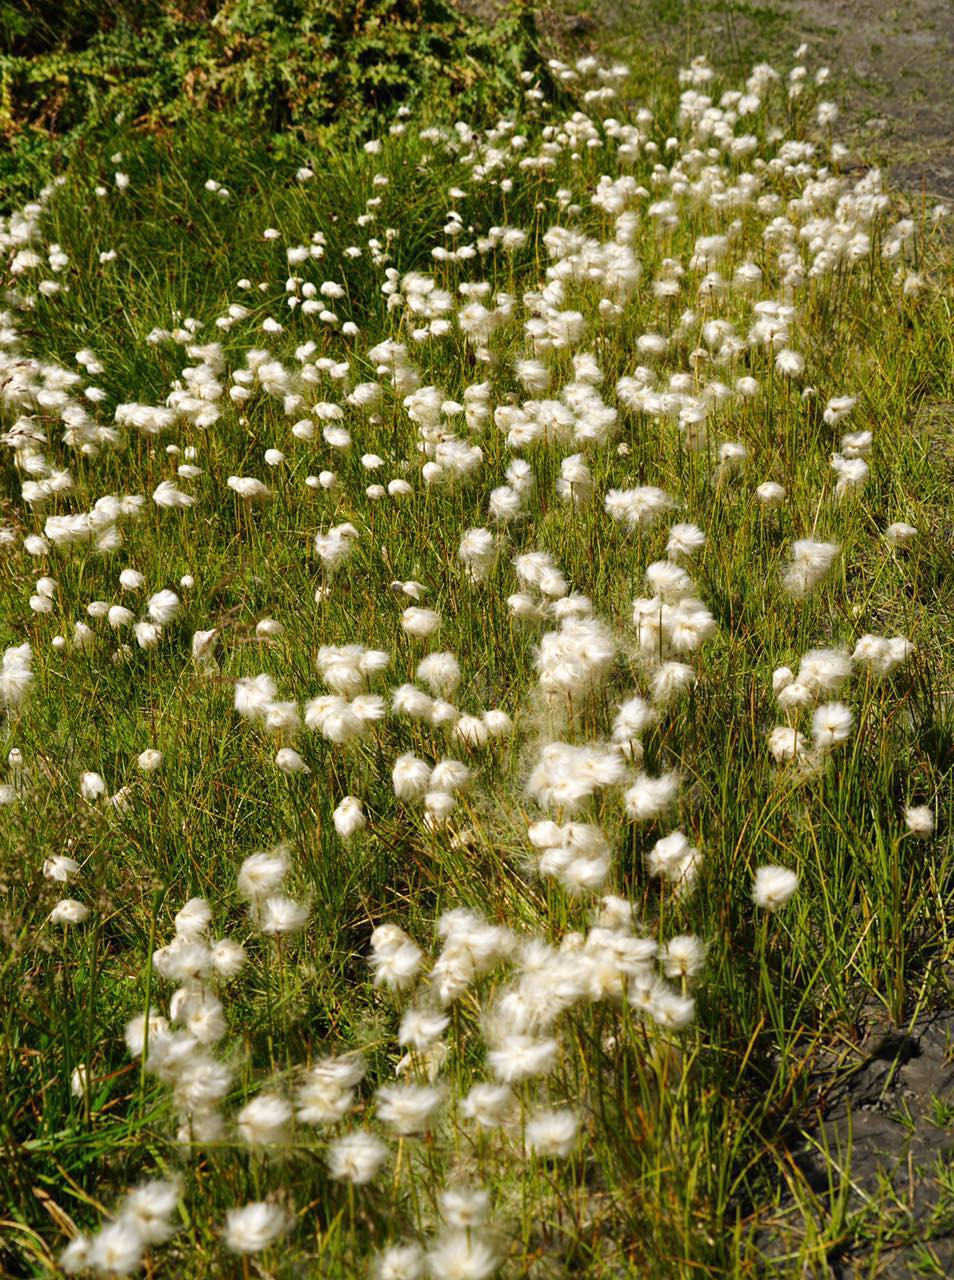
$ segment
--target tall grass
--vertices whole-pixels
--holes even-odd
[[[33,688],[2,722],[9,800],[0,811],[4,892],[0,1065],[4,1267],[9,1274],[52,1275],[67,1241],[117,1211],[126,1188],[158,1176],[177,1186],[170,1240],[136,1253],[150,1275],[361,1275],[375,1251],[402,1237],[426,1242],[433,1274],[720,1275],[815,1267],[854,1230],[843,1214],[846,1153],[833,1157],[828,1214],[821,1229],[787,1152],[815,1110],[813,1069],[819,1047],[850,1043],[873,1006],[900,1027],[943,994],[950,946],[949,441],[931,423],[930,407],[951,402],[951,325],[941,221],[892,197],[872,219],[815,111],[817,91],[786,92],[787,67],[729,132],[758,134],[756,154],[734,158],[678,107],[688,84],[659,80],[649,102],[577,99],[599,148],[569,141],[580,121],[531,93],[507,130],[468,136],[449,121],[411,121],[375,153],[327,150],[278,165],[187,125],[158,142],[119,131],[116,152],[81,158],[32,217],[35,249],[60,244],[70,263],[54,275],[45,263],[8,279],[1,380],[7,430],[43,432],[46,464],[70,469],[73,491],[32,506],[21,495],[31,448],[5,452],[2,643],[32,646]],[[403,342],[420,383],[463,405],[465,388],[488,379],[490,409],[531,399],[514,370],[531,353],[524,299],[554,265],[543,236],[556,223],[612,243],[619,224],[591,199],[602,175],[632,174],[634,223],[619,234],[643,269],[637,286],[617,292],[598,270],[549,308],[582,312],[583,337],[541,353],[554,400],[574,378],[573,353],[593,352],[618,423],[607,444],[585,448],[595,497],[572,506],[554,488],[571,443],[512,450],[492,415],[481,430],[446,405],[440,421],[481,447],[476,474],[429,486],[404,398],[367,352],[388,336]],[[676,520],[698,524],[707,541],[686,564],[716,632],[689,657],[696,685],[637,736],[647,775],[680,774],[676,804],[643,824],[628,819],[615,786],[582,809],[614,851],[606,882],[577,897],[539,870],[526,828],[543,816],[526,783],[547,741],[605,742],[621,700],[649,688],[658,663],[640,644],[631,609]],[[706,947],[700,973],[669,985],[696,998],[691,1025],[673,1031],[617,971],[604,1000],[576,994],[560,1019],[553,1068],[522,1086],[504,1127],[475,1130],[458,1109],[501,1035],[492,1010],[530,963],[511,939],[545,939],[554,991],[590,937],[603,895],[631,903],[637,930],[660,944],[691,934]],[[285,701],[327,693],[315,665],[321,645],[362,644],[392,655],[378,693],[411,681],[429,649],[458,656],[457,715],[505,709],[514,733],[476,746],[393,712],[346,748],[310,731],[272,735],[234,710],[235,681],[266,671]],[[216,984],[228,1028],[211,1052],[232,1070],[221,1131],[206,1139],[187,1128],[150,1052],[129,1055],[122,1029],[146,1008],[168,1017],[172,988],[152,958],[175,934],[174,915],[196,896],[211,907],[210,938],[235,937],[248,961],[234,980],[183,984],[192,994]],[[396,1075],[398,1023],[408,1008],[438,1002],[426,979],[394,998],[373,983],[367,960],[374,929],[393,922],[436,957],[441,914],[463,906],[511,932],[499,961],[447,1006],[446,1055],[411,1053],[403,1079],[440,1081],[444,1103],[423,1136],[395,1136],[377,1115],[373,1092]],[[781,765],[766,750],[766,733],[787,718],[773,698],[772,672],[819,648],[851,651],[866,633],[911,640],[915,652],[882,680],[858,661],[839,695],[854,717],[846,743]],[[551,606],[533,623],[514,615],[515,555],[545,550],[611,634],[617,651],[595,688],[548,700],[535,665],[542,633],[558,628]],[[262,1152],[244,1141],[235,1116],[259,1092],[294,1099],[305,1065],[360,1050],[369,1067],[347,1117],[323,1130],[296,1123]],[[201,428],[183,414],[161,435],[120,426],[117,442],[85,453],[64,443],[61,416],[93,384],[106,393],[88,412],[108,425],[118,404],[162,405],[189,367],[206,359],[222,385],[217,421]],[[385,271],[427,273],[461,305],[466,281],[515,296],[512,313],[479,350],[456,323],[419,343],[409,306],[388,307]],[[287,894],[309,908],[304,930],[267,938],[235,886],[244,858],[282,843],[288,848]],[[52,515],[87,511],[105,494],[144,494],[142,518],[119,520],[123,545],[111,553],[25,544]],[[457,552],[466,530],[490,525],[487,497],[517,454],[531,461],[535,488],[519,519],[495,527],[500,553],[484,582],[471,581]],[[474,776],[445,824],[393,793],[391,766],[405,752],[463,760]],[[693,451],[674,416],[627,409],[616,383],[648,363],[708,406],[706,443]],[[746,339],[759,298],[795,307],[786,343],[805,356],[805,374],[788,378],[754,338],[723,359],[701,326],[718,317]],[[388,1137],[388,1165],[367,1187],[333,1180],[325,1163],[329,1143],[360,1124]],[[93,600],[133,609],[164,587],[182,598],[154,649],[86,611]],[[266,1249],[237,1258],[222,1239],[229,1209],[268,1201],[285,1229]],[[782,586],[793,541],[812,537],[840,545],[833,572],[802,600]],[[674,827],[702,852],[696,883],[672,886],[647,874],[645,854]],[[604,512],[606,493],[658,485],[676,504],[660,524],[628,530]],[[292,373],[290,406],[252,377],[250,400],[231,401],[232,374],[260,347]],[[836,496],[830,459],[844,432],[873,432],[865,487]],[[451,1238],[441,1190],[466,1183],[489,1188],[492,1221]],[[546,1105],[574,1113],[579,1137],[559,1160],[529,1150],[530,1121]],[[805,1211],[782,1262],[759,1259],[762,1229],[785,1189]],[[767,864],[798,872],[798,892],[776,913],[752,903],[753,873]],[[430,248],[470,243],[494,226],[521,228],[523,243],[460,261],[435,261]],[[689,265],[699,237],[726,234],[723,295],[697,295],[706,267]],[[432,641],[409,638],[398,625],[413,580],[442,621]],[[315,534],[351,522],[354,554],[331,575],[314,556]],[[344,286],[328,323],[286,304],[326,280]],[[314,403],[339,403],[354,443],[342,452],[324,442]],[[361,798],[369,824],[345,841],[332,815],[345,794]],[[222,356],[185,354],[190,338],[149,340],[191,318]],[[348,363],[346,378],[301,384],[293,371],[324,356]],[[775,202],[710,198],[750,172]],[[813,218],[835,257],[829,270],[806,274],[819,247],[797,231]],[[908,805],[930,806],[938,834],[924,843],[904,825]],[[160,509],[150,497],[167,480],[197,499],[187,510]],[[260,478],[272,496],[256,506],[226,487],[228,476]],[[70,889],[43,874],[48,859],[66,854],[82,867]],[[83,924],[53,924],[50,912],[66,893],[90,910]],[[103,368],[50,397],[86,347]],[[608,117],[639,123],[635,158],[625,160]],[[286,249],[324,234],[325,256],[289,267]],[[355,383],[379,380],[384,391],[370,411],[345,401]],[[190,656],[194,632],[217,631],[213,666]],[[675,298],[654,296],[668,258],[684,269]],[[673,226],[660,225],[647,206],[668,196],[678,164]],[[787,214],[795,228],[786,262],[767,224]],[[644,333],[674,335],[654,362],[636,347]],[[705,393],[745,375],[758,380],[757,395]],[[41,574],[54,578],[48,613],[28,603]],[[368,484],[407,479],[408,496],[368,497]],[[753,292],[730,284],[744,260],[764,273]],[[814,140],[810,159],[785,161],[782,139]],[[829,399],[858,397],[844,423],[825,422]],[[754,495],[765,480],[785,486],[785,501],[771,509]],[[293,745],[310,772],[285,774],[274,759]],[[718,103],[726,85],[695,68],[695,86]],[[586,66],[578,81],[553,68],[571,94],[601,83]],[[864,226],[871,248],[852,262],[843,242]],[[84,770],[105,780],[102,799],[80,796]],[[907,546],[884,536],[900,520],[919,531]],[[237,301],[248,313],[225,330],[214,324]],[[144,574],[141,592],[121,589],[120,570]],[[333,490],[304,483],[325,468],[338,474]],[[163,753],[154,774],[136,765],[147,747]],[[520,167],[548,142],[552,167]],[[725,441],[745,446],[739,462],[720,460]],[[314,418],[313,439],[292,435],[293,422]],[[618,903],[602,919],[622,938]],[[809,738],[811,711],[791,716]],[[794,260],[807,276],[783,283]]]

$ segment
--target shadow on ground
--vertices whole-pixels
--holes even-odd
[[[836,1064],[833,1055],[819,1073],[820,1118],[787,1153],[799,1183],[800,1204],[788,1194],[757,1236],[768,1274],[787,1274],[785,1264],[805,1238],[805,1219],[810,1216],[819,1235],[829,1241],[815,1274],[831,1276],[835,1280],[897,1280],[914,1275],[948,1277],[954,1273],[954,1012],[923,1017],[905,1031],[874,1023],[860,1045]]]

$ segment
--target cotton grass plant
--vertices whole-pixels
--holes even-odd
[[[2,1113],[10,1264],[24,1274],[436,1276],[732,1274],[757,1267],[762,1225],[793,1178],[785,1147],[811,1119],[814,1054],[875,1006],[900,1025],[938,994],[949,955],[949,665],[944,656],[943,445],[919,429],[919,404],[950,394],[950,325],[944,285],[944,208],[903,205],[838,142],[822,69],[759,65],[738,85],[698,58],[643,103],[630,101],[628,67],[586,59],[548,69],[567,96],[557,103],[528,75],[519,107],[496,123],[400,118],[355,154],[307,156],[286,173],[215,162],[187,132],[165,153],[146,141],[82,163],[2,223],[6,291],[0,341],[5,461],[2,835],[6,886]],[[832,1239],[794,1230],[784,1266],[821,1266]]]

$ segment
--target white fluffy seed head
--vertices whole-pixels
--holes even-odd
[[[367,820],[360,800],[356,796],[348,795],[341,800],[333,812],[333,821],[338,835],[343,839],[348,840],[367,825]]]
[[[919,805],[906,808],[904,812],[904,819],[907,830],[913,835],[921,839],[929,839],[934,833],[935,820],[933,810],[928,805]]]
[[[763,866],[756,871],[752,894],[755,905],[764,910],[773,912],[784,906],[794,895],[798,886],[798,877],[796,873],[788,869],[777,866]]]
[[[450,698],[458,688],[461,678],[461,669],[454,654],[449,652],[436,652],[428,655],[418,664],[416,672],[417,679],[426,684],[435,696],[443,698]]]

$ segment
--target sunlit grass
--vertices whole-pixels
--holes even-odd
[[[583,313],[583,337],[542,354],[553,400],[574,377],[572,354],[592,351],[603,374],[598,393],[619,413],[610,441],[585,451],[595,497],[577,508],[556,496],[561,461],[578,443],[511,450],[491,414],[481,432],[448,409],[445,423],[484,451],[475,475],[428,487],[415,422],[367,352],[388,336],[405,343],[420,383],[463,405],[465,387],[488,380],[490,409],[528,400],[513,365],[531,355],[523,297],[547,282],[546,230],[558,223],[612,242],[616,219],[590,202],[602,174],[619,175],[612,127],[591,126],[602,146],[571,148],[558,110],[530,99],[514,121],[525,150],[496,137],[513,190],[471,171],[477,139],[421,138],[416,122],[370,154],[303,156],[315,175],[304,183],[256,150],[223,151],[198,127],[159,144],[122,134],[109,155],[78,162],[38,215],[38,248],[57,242],[70,257],[54,297],[33,292],[44,270],[13,279],[4,328],[5,428],[28,414],[50,464],[71,470],[73,492],[30,510],[10,450],[4,463],[3,645],[32,645],[33,688],[2,724],[10,803],[0,810],[5,895],[0,1100],[7,1265],[13,1274],[50,1275],[67,1238],[96,1226],[140,1179],[182,1177],[173,1238],[147,1253],[153,1276],[239,1274],[221,1236],[229,1209],[268,1198],[286,1220],[280,1240],[248,1263],[260,1274],[361,1275],[374,1251],[404,1236],[435,1242],[441,1187],[483,1183],[494,1199],[487,1270],[434,1256],[433,1274],[755,1275],[763,1225],[783,1184],[804,1210],[785,1266],[818,1263],[846,1226],[843,1157],[833,1160],[827,1226],[819,1227],[785,1152],[814,1109],[810,1073],[818,1046],[849,1041],[873,1004],[900,1026],[941,995],[950,951],[950,444],[922,408],[951,402],[951,331],[942,225],[927,208],[890,207],[867,223],[871,253],[788,286],[767,221],[828,219],[817,234],[837,240],[832,195],[804,196],[827,157],[828,129],[814,125],[814,89],[792,99],[774,82],[735,132],[759,132],[759,156],[771,160],[784,137],[813,137],[819,148],[805,170],[713,155],[727,186],[749,171],[780,198],[768,207],[676,193],[674,226],[657,228],[646,207],[669,194],[656,163],[699,174],[713,140],[676,121],[678,85],[660,82],[633,163],[631,243],[643,277],[629,292],[570,281],[559,307]],[[394,921],[433,957],[441,913],[463,905],[495,924],[573,951],[606,893],[631,902],[639,930],[661,943],[689,933],[705,944],[705,964],[691,983],[695,1018],[674,1032],[624,999],[575,999],[559,1022],[557,1060],[541,1081],[525,1085],[505,1128],[475,1132],[454,1108],[487,1068],[487,1012],[516,970],[499,965],[448,1006],[443,1110],[427,1138],[394,1137],[375,1115],[373,1092],[395,1075],[399,1017],[426,989],[393,999],[373,987],[367,958],[373,929]],[[617,786],[582,808],[614,852],[606,881],[578,899],[538,872],[526,828],[543,817],[525,785],[547,741],[606,742],[620,701],[649,687],[658,663],[641,649],[631,611],[675,521],[697,523],[707,541],[686,564],[716,633],[688,655],[697,683],[640,735],[647,775],[680,774],[676,804],[644,824],[627,819]],[[211,938],[235,937],[249,952],[243,973],[219,987],[229,1031],[212,1053],[232,1067],[221,1134],[183,1144],[171,1090],[125,1048],[123,1027],[146,1006],[167,1015],[172,987],[152,965],[185,902],[197,896],[211,905]],[[315,664],[321,645],[362,644],[392,655],[378,694],[412,681],[428,650],[453,651],[462,671],[456,714],[505,710],[515,731],[476,747],[394,713],[346,748],[310,732],[270,735],[234,711],[235,680],[268,672],[282,701],[327,694]],[[191,318],[200,344],[221,342],[219,419],[203,428],[183,417],[156,437],[121,427],[117,445],[84,455],[62,443],[61,406],[36,394],[90,347],[104,368],[83,380],[106,394],[89,412],[107,425],[117,404],[162,405],[189,363],[184,342],[148,339]],[[837,750],[780,766],[765,747],[768,730],[787,721],[773,696],[773,671],[818,648],[848,650],[865,634],[907,637],[916,651],[881,681],[858,663],[838,696],[852,709],[851,735]],[[611,633],[618,651],[593,691],[547,702],[534,665],[541,634],[559,624],[514,616],[515,555],[545,550]],[[293,1097],[305,1064],[359,1050],[370,1066],[349,1118],[324,1132],[297,1124],[264,1156],[242,1144],[234,1117],[259,1091]],[[481,280],[516,300],[482,356],[457,325],[418,344],[407,308],[388,309],[384,269],[432,274],[441,289]],[[692,451],[675,418],[627,409],[616,383],[646,363],[699,398],[710,379],[756,378],[759,393],[710,404],[705,446]],[[263,937],[235,885],[244,858],[285,842],[288,894],[309,910],[307,928],[285,939]],[[107,494],[144,494],[142,518],[120,520],[122,546],[107,556],[82,546],[30,555],[22,539]],[[471,581],[457,552],[466,530],[489,525],[487,500],[516,455],[531,461],[535,487],[484,582]],[[474,776],[445,827],[393,793],[391,766],[405,752],[464,760]],[[789,379],[755,340],[721,365],[701,326],[718,317],[746,336],[756,300],[773,298],[798,308],[786,342],[805,357],[804,375]],[[370,1186],[345,1187],[325,1171],[327,1141],[362,1122],[389,1137],[390,1161]],[[233,403],[227,391],[254,348],[292,368],[327,356],[349,368],[310,384]],[[143,609],[165,587],[182,599],[154,649],[86,613],[92,600]],[[763,282],[700,299],[695,242],[732,228],[721,272],[755,261]],[[578,1114],[581,1138],[560,1161],[524,1151],[530,1112],[547,1102]],[[702,852],[696,884],[679,890],[647,875],[645,853],[673,828]],[[782,588],[793,541],[810,537],[840,546],[832,572],[803,600]],[[607,491],[649,484],[676,501],[659,524],[629,531],[603,510]],[[865,487],[837,497],[830,460],[845,431],[874,433]],[[523,229],[525,245],[459,262],[435,262],[430,248],[473,242],[493,225]],[[777,914],[752,905],[753,874],[763,865],[797,871],[798,891]],[[430,641],[406,636],[399,615],[416,601],[392,585],[417,581],[442,624]],[[353,555],[331,575],[314,556],[314,536],[348,522],[356,529]],[[286,304],[326,280],[343,284],[332,324]],[[314,402],[340,404],[354,443],[343,453],[324,443]],[[343,841],[332,814],[345,794],[361,799],[369,825]],[[45,860],[65,853],[83,867],[71,889],[43,877]],[[938,834],[922,843],[904,825],[907,805],[931,806]],[[91,912],[82,925],[53,925],[49,912],[69,892]],[[160,509],[150,496],[167,480],[197,500],[187,510]],[[272,492],[263,506],[241,500],[228,477],[258,477]],[[370,411],[345,402],[354,384],[379,379],[385,390]],[[673,300],[653,296],[666,258],[685,269]],[[286,249],[324,235],[325,256],[289,267]],[[680,327],[660,359],[639,354],[637,338]],[[588,114],[638,119],[624,89]],[[553,168],[520,169],[541,147],[541,127],[552,128]],[[293,745],[310,772],[287,775],[275,767],[276,750]],[[853,170],[839,189],[844,223],[859,217]],[[192,659],[194,633],[217,631],[213,663]],[[28,604],[41,574],[55,578],[49,613]],[[914,224],[898,257],[881,257],[903,215]],[[408,496],[369,498],[367,485],[407,479]],[[859,398],[844,423],[825,422],[828,400]],[[101,775],[105,798],[80,798],[82,772]],[[796,233],[790,251],[808,268],[817,249]],[[884,536],[900,520],[919,530],[903,547]],[[249,313],[224,331],[213,323],[236,301]],[[769,480],[786,490],[774,509],[754,495]],[[147,747],[163,753],[155,774],[136,766]],[[128,566],[145,575],[140,592],[119,587]],[[325,468],[338,474],[333,490],[305,484]],[[737,464],[719,460],[724,442],[745,446]],[[293,423],[313,417],[313,439],[292,435]],[[407,1070],[423,1083],[431,1064],[418,1057]],[[460,212],[461,233],[444,233],[450,207]],[[255,629],[264,617],[283,624],[272,638]]]

